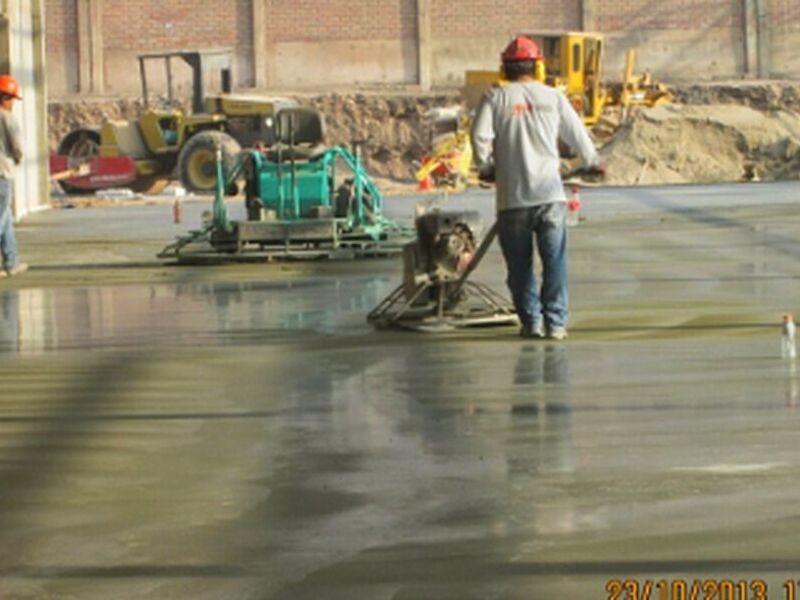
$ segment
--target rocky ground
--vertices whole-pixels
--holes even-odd
[[[757,180],[800,179],[800,82],[734,82],[681,86],[673,89],[675,103],[653,108],[636,108],[622,120],[618,109],[609,108],[594,132],[609,171],[608,183],[619,185]],[[356,140],[363,141],[364,159],[370,173],[395,185],[412,184],[416,165],[426,150],[430,136],[423,117],[430,108],[456,105],[460,101],[458,89],[422,95],[388,92],[336,93],[304,96],[299,100],[320,109],[326,117],[329,145],[349,145]],[[51,103],[49,107],[50,144],[53,150],[65,133],[77,127],[96,126],[104,119],[134,118],[142,109],[138,99],[115,100],[67,100]]]

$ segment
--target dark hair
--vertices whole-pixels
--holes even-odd
[[[533,76],[535,61],[531,59],[518,61],[508,61],[503,63],[503,67],[506,78],[511,81],[514,81],[526,75]]]

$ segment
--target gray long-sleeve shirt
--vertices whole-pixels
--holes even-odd
[[[513,82],[505,86],[494,88],[486,95],[478,109],[471,131],[474,159],[479,168],[494,161],[496,185],[496,202],[498,211],[567,201],[559,171],[560,163],[558,145],[559,138],[579,153],[587,167],[599,164],[599,157],[582,121],[563,93],[556,89],[538,82]]]
[[[19,163],[22,158],[22,140],[19,125],[11,111],[0,108],[0,177],[9,179],[13,177],[13,171],[14,165]]]

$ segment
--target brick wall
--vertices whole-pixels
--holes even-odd
[[[770,34],[771,38],[770,42],[771,50],[770,60],[771,70],[775,74],[788,76],[800,74],[800,54],[797,49],[800,48],[800,0],[769,0],[770,21],[774,24]]]
[[[77,11],[76,0],[46,0],[45,7],[47,35],[46,40],[46,52],[49,57],[54,57],[69,52],[74,52],[77,47]]]
[[[416,0],[360,0],[356,2],[349,0],[293,0],[271,2],[267,25],[270,36],[275,42],[321,42],[341,40],[394,40],[406,38],[414,38],[416,34]]]
[[[119,2],[106,2],[103,14],[104,40],[106,48],[114,50],[157,50],[195,47],[199,45],[207,47],[234,46],[237,40],[237,6],[243,2],[221,2],[217,0],[126,0]]]
[[[715,28],[733,28],[742,26],[742,2],[738,0],[676,0],[657,2],[646,0],[595,0],[595,28],[602,32],[622,32],[642,30],[703,30]]]
[[[771,20],[777,28],[790,27],[796,27],[800,26],[800,2],[797,0],[769,0],[769,8]]]
[[[77,0],[45,0],[45,51],[46,55],[48,87],[52,90],[76,89],[78,82],[78,40],[77,17]]]
[[[484,0],[431,0],[432,34],[436,36],[484,36],[488,34],[502,34],[508,37],[522,31],[561,30],[573,30],[581,28],[581,0],[528,0],[506,1]]]
[[[356,83],[414,83],[417,78],[417,0],[267,0],[264,30],[268,48],[265,70],[272,87],[326,87]],[[737,77],[745,71],[743,0],[592,0],[593,30],[607,34],[606,73],[619,71],[628,46],[638,49],[639,67],[649,69],[663,78],[680,77],[718,78]],[[111,94],[136,93],[136,55],[142,51],[202,47],[233,47],[236,54],[235,78],[242,86],[255,84],[253,0],[104,0],[103,31],[106,91]],[[520,32],[576,30],[582,28],[582,0],[428,0],[431,14],[431,67],[434,84],[459,84],[466,68],[496,68],[500,49],[511,36]],[[77,0],[46,0],[48,80],[55,95],[77,92]],[[772,62],[776,73],[800,73],[800,56],[793,50],[800,46],[800,0],[768,0],[772,25]]]

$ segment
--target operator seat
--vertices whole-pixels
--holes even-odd
[[[309,107],[290,107],[279,110],[275,117],[275,128],[276,142],[266,152],[268,160],[275,162],[284,162],[294,160],[310,161],[320,157],[324,154],[327,148],[324,144],[325,130],[324,116],[317,110]]]
[[[179,114],[173,111],[159,111],[151,109],[147,109],[141,115],[138,123],[143,139],[150,151],[156,154],[167,153],[175,150],[175,145],[177,141],[177,134],[175,122]]]

